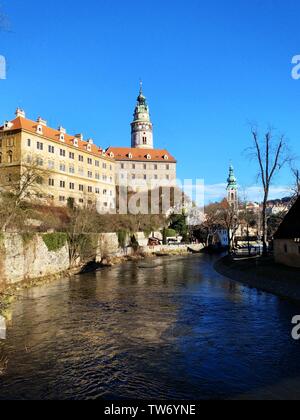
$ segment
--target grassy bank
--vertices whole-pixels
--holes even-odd
[[[300,302],[300,269],[292,268],[277,264],[276,264],[272,258],[263,258],[263,257],[251,259],[233,260],[231,257],[227,256],[218,261],[215,265],[216,271],[225,276],[231,279],[266,292],[274,294],[278,296],[295,300]]]

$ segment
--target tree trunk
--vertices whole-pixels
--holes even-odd
[[[263,237],[263,254],[265,257],[268,253],[268,232],[267,213],[267,208],[268,192],[266,192],[265,195],[263,205],[263,219],[262,223]]]

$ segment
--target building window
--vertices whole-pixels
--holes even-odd
[[[145,163],[143,166],[144,170],[148,169],[147,168],[147,165]]]
[[[100,194],[100,189],[98,188],[96,188],[95,191],[96,194]]]
[[[147,180],[147,175],[144,175],[144,180]]]
[[[55,163],[52,161],[48,161],[48,169],[53,170],[55,166]]]
[[[87,162],[89,165],[92,165],[92,160],[93,159],[89,158],[88,157]]]
[[[60,196],[59,199],[60,202],[65,202],[65,197],[64,196]]]
[[[93,178],[93,173],[89,171],[88,172],[88,178],[91,178],[89,179]]]
[[[93,192],[93,188],[90,186],[88,186],[88,193],[92,193]]]
[[[66,172],[66,168],[65,164],[60,164],[60,171],[65,172]]]
[[[154,170],[158,170],[158,165],[156,163],[154,166]]]
[[[37,142],[37,150],[43,151],[43,143],[39,142]]]
[[[84,203],[84,201],[81,197],[81,199],[79,199],[79,203],[82,204]]]
[[[13,163],[13,152],[10,150],[11,151],[7,152],[7,162],[9,163]]]
[[[132,166],[133,171],[134,170],[136,169],[136,165],[134,163]]]
[[[146,145],[147,143],[147,137],[143,137],[143,144]]]
[[[75,184],[74,183],[70,183],[69,186],[70,190],[75,190]]]
[[[10,138],[8,139],[7,140],[7,147],[14,147],[14,138]]]
[[[82,192],[84,191],[84,186],[83,185],[79,185],[79,191]]]
[[[125,166],[122,162],[121,167],[121,169],[124,170]]]
[[[54,146],[49,145],[48,148],[48,152],[52,154],[56,153],[55,152],[55,150]]]
[[[84,157],[81,155],[79,155],[78,158],[79,162],[84,162]]]
[[[166,166],[166,170],[169,170],[170,169],[170,165],[168,163]]]
[[[66,155],[66,151],[64,149],[60,149],[60,156],[65,157]]]
[[[31,147],[31,139],[27,139],[27,146],[30,147]]]
[[[69,152],[69,158],[73,160],[75,159],[75,154],[73,152]]]
[[[54,179],[49,179],[49,182],[48,183],[50,187],[54,187],[55,183]]]
[[[100,162],[99,161],[95,161],[95,165],[96,167],[100,167]]]
[[[65,188],[65,181],[60,181],[60,188]]]
[[[95,174],[95,179],[98,180],[100,180],[100,174],[98,173]]]
[[[107,190],[105,190],[107,189],[103,190],[103,195],[106,196],[107,194]]]
[[[105,163],[103,163],[102,167],[104,168],[102,169],[107,169],[107,164]]]
[[[71,174],[75,174],[75,170],[74,166],[70,166],[69,169],[69,173]]]
[[[44,162],[43,163],[43,159],[39,158],[37,158],[37,165],[39,166],[43,166]]]

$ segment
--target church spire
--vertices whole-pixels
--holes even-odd
[[[236,211],[238,211],[239,204],[238,193],[238,185],[236,177],[235,178],[234,168],[232,164],[230,164],[229,171],[229,175],[227,181],[227,199],[230,206]]]

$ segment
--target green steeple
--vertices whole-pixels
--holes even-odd
[[[137,99],[137,103],[134,114],[134,121],[141,121],[150,122],[150,114],[149,109],[146,98],[143,93],[143,85],[141,81],[140,84],[140,88],[139,95]]]
[[[233,190],[238,190],[238,185],[237,180],[234,173],[234,169],[232,165],[230,165],[229,172],[229,176],[227,182],[228,182],[227,189],[228,191]]]

